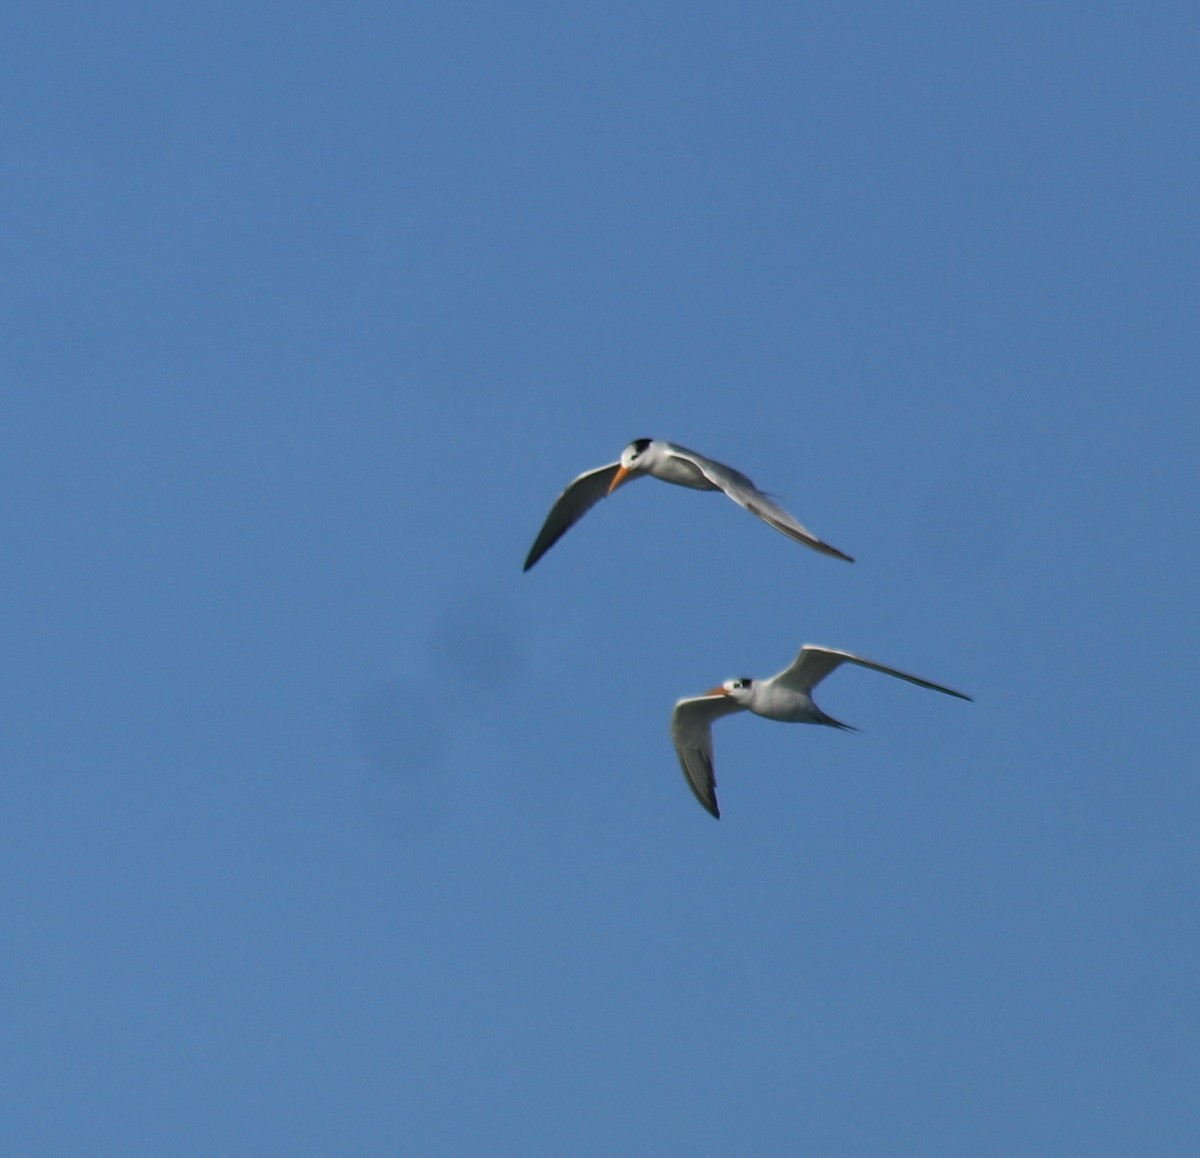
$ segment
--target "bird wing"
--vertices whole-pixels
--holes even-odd
[[[671,733],[681,766],[689,786],[700,803],[712,816],[719,819],[720,815],[715,792],[716,781],[713,763],[711,724],[715,719],[742,710],[741,706],[726,695],[704,695],[678,700],[672,715]]]
[[[823,553],[851,562],[853,558],[814,535],[786,511],[761,492],[749,478],[735,469],[682,447],[669,443],[669,453],[691,464],[731,499],[773,527],[794,540]]]
[[[922,687],[967,700],[973,697],[902,671],[845,651],[807,644],[800,649],[796,658],[790,666],[774,678],[784,686],[807,694],[828,675],[843,663],[851,663],[892,676]]]
[[[553,545],[605,495],[621,463],[616,462],[581,474],[568,485],[556,500],[526,558],[523,570],[527,572]]]

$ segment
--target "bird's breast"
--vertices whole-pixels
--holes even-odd
[[[755,697],[750,710],[763,717],[783,722],[817,722],[819,715],[810,697],[804,693],[785,688],[768,686],[761,689]]]
[[[665,457],[654,464],[650,471],[652,475],[662,481],[698,490],[714,490],[719,489],[693,464],[683,459],[672,457]]]

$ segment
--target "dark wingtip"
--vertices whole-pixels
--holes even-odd
[[[547,552],[554,544],[553,542],[545,545],[541,545],[536,541],[528,553],[522,568],[523,572],[528,572]]]
[[[850,563],[855,562],[855,558],[832,545],[811,535],[809,537],[800,541],[820,552]]]
[[[570,526],[561,529],[551,537],[544,539],[545,527],[530,549],[523,567],[523,572],[528,572],[558,542]]]

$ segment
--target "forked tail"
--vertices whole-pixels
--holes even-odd
[[[818,714],[818,723],[839,729],[860,732],[861,730],[854,726],[842,722],[830,716],[814,705],[813,706]]]

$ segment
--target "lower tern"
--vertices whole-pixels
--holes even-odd
[[[555,502],[524,563],[527,572],[554,544],[600,500],[628,481],[646,476],[677,485],[704,491],[721,490],[731,499],[788,537],[825,554],[851,562],[852,557],[815,536],[756,487],[750,479],[736,470],[685,448],[668,442],[643,438],[630,442],[618,461],[584,473],[570,483]]]
[[[711,731],[713,721],[723,716],[745,710],[776,721],[821,724],[845,730],[858,730],[827,715],[811,700],[812,689],[843,663],[851,663],[968,701],[973,697],[845,651],[805,644],[789,667],[769,679],[733,678],[699,696],[678,700],[672,715],[671,734],[687,782],[702,806],[714,817],[719,819]]]

